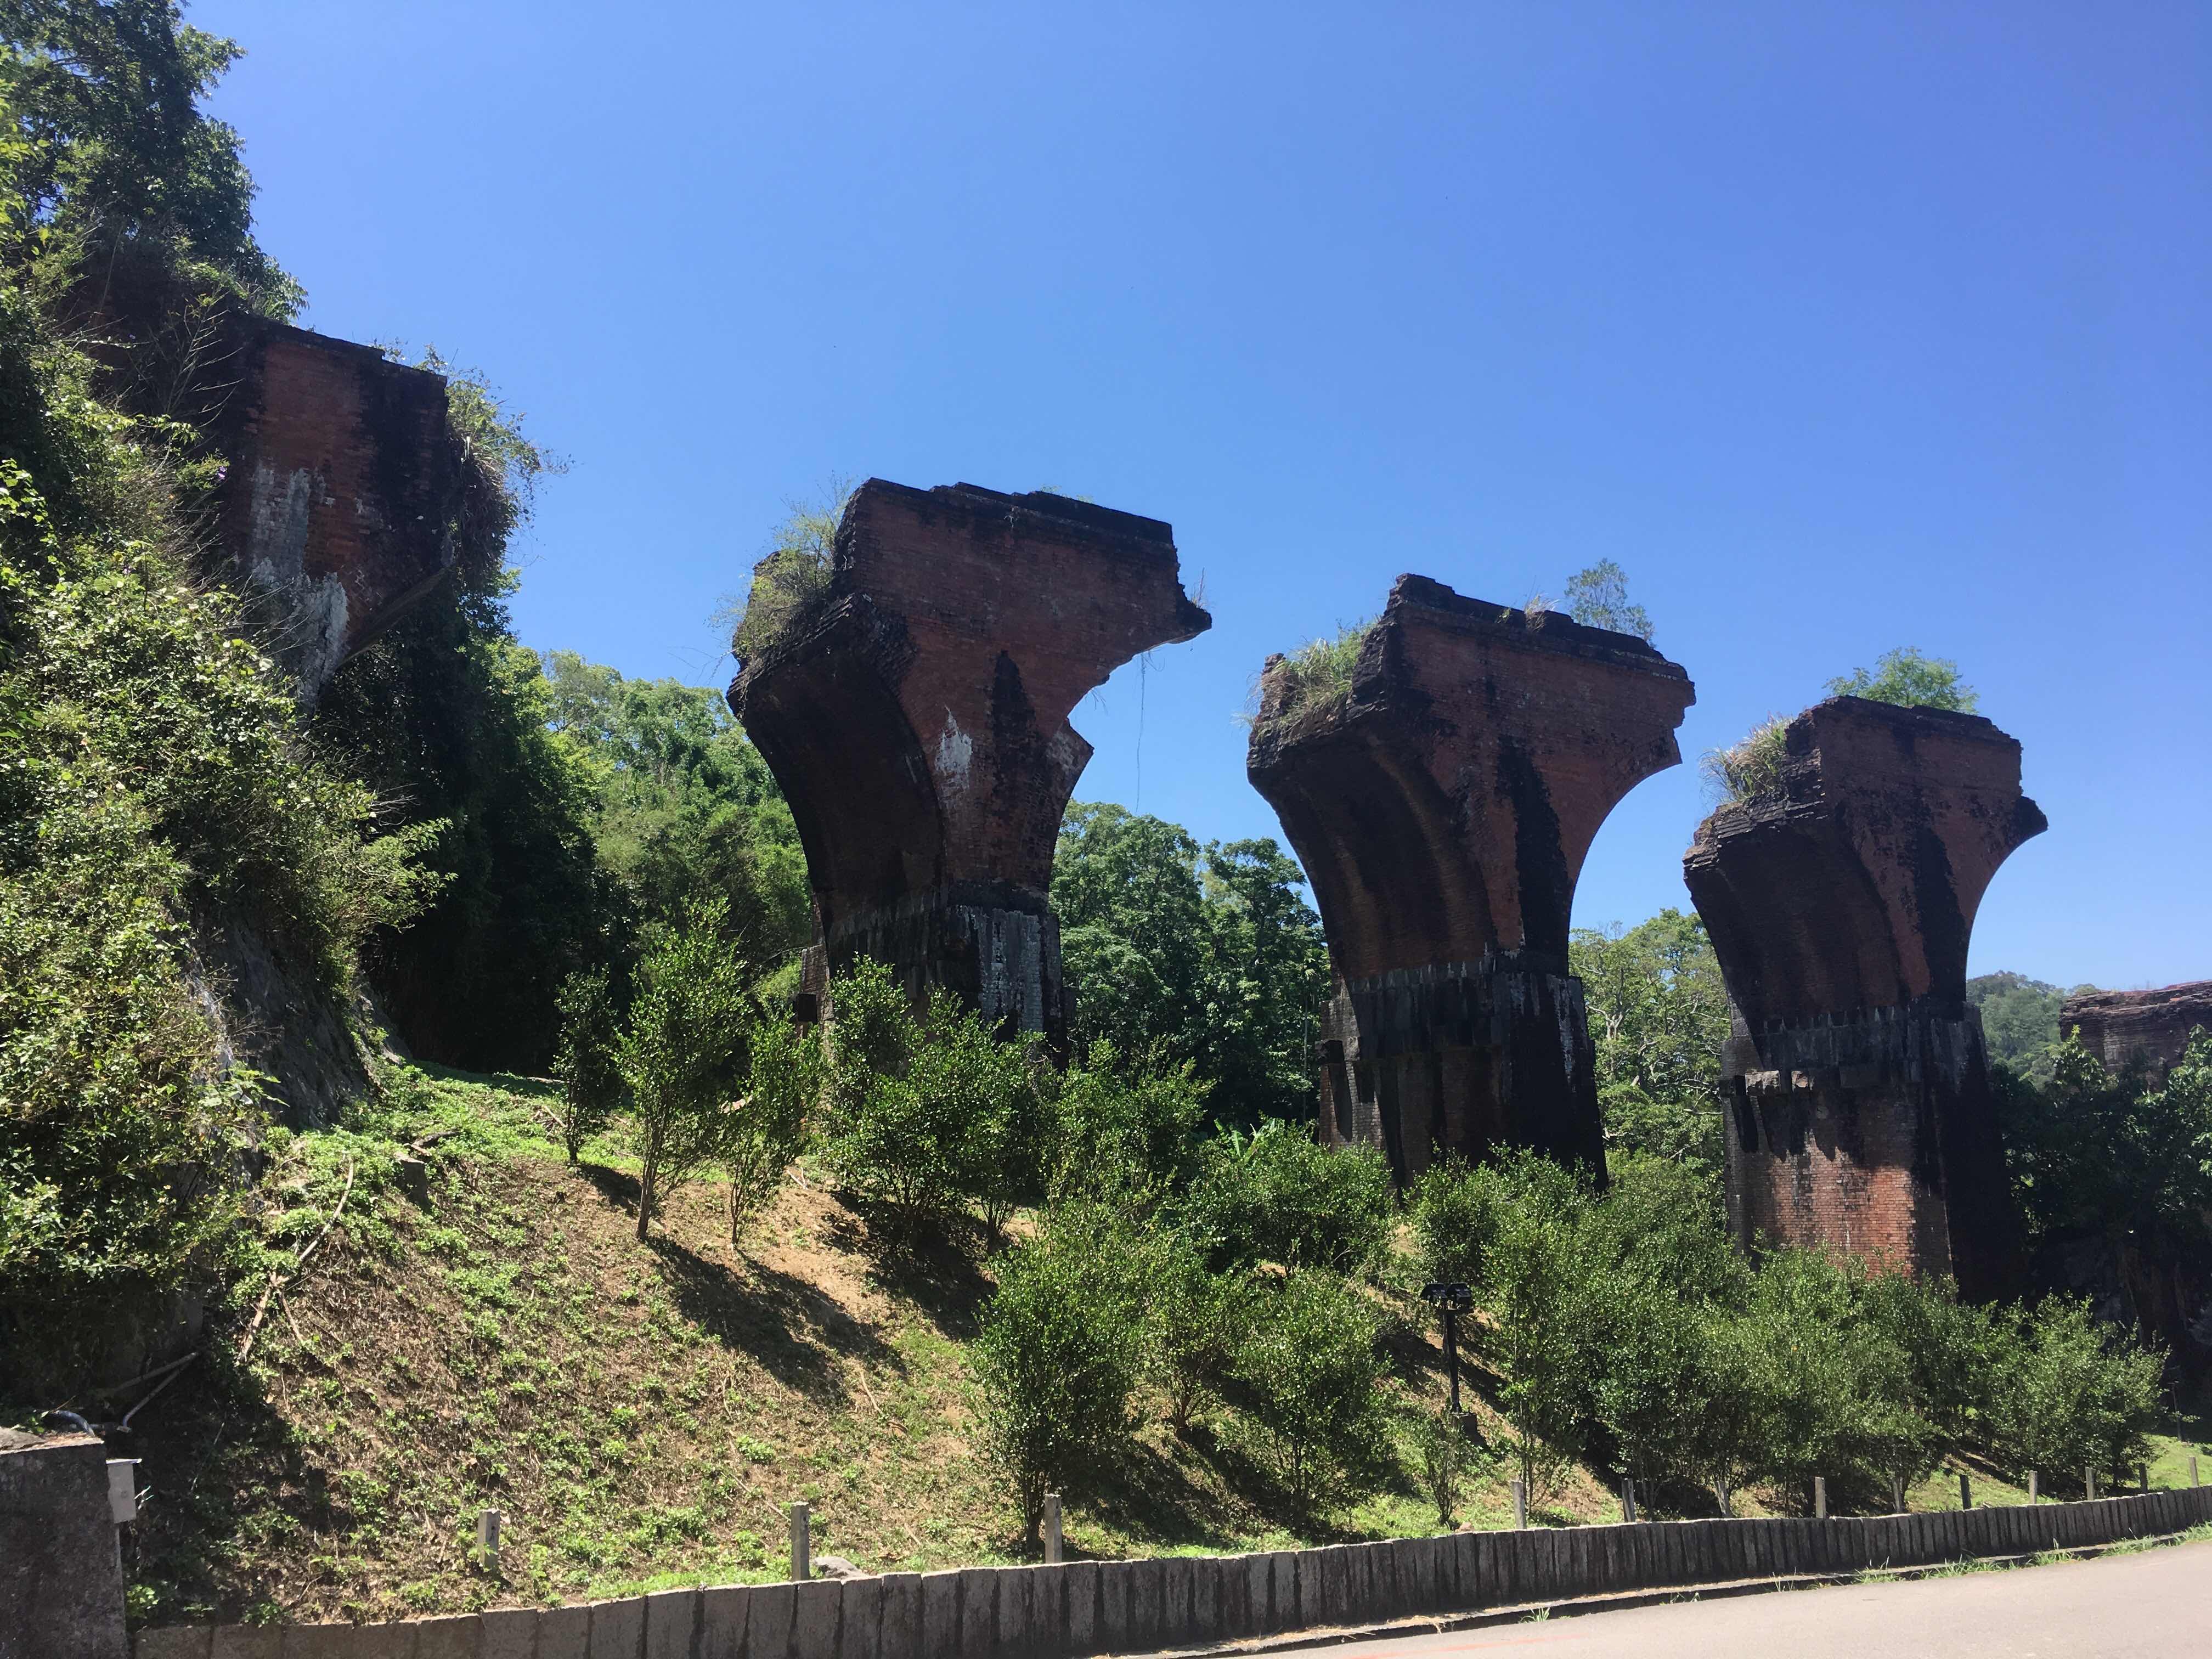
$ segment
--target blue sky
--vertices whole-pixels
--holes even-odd
[[[1279,832],[1243,776],[1239,711],[1264,655],[1373,611],[1401,570],[1514,605],[1613,557],[1699,691],[1680,738],[1689,764],[1645,783],[1608,820],[1583,876],[1576,921],[1597,926],[1686,903],[1678,860],[1705,804],[1694,757],[1898,643],[1954,658],[2026,753],[2026,781],[2053,826],[1999,872],[1974,935],[1973,966],[2127,988],[2212,975],[2212,12],[2199,5],[775,6],[204,0],[189,15],[248,48],[216,100],[246,137],[264,243],[309,289],[308,325],[338,336],[428,344],[482,370],[571,470],[544,487],[514,614],[526,643],[574,648],[636,675],[726,680],[710,611],[744,579],[784,505],[837,474],[1066,491],[1170,520],[1215,629],[1120,673],[1075,719],[1098,751],[1079,794],[1141,805],[1212,838]]]

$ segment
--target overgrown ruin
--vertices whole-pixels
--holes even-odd
[[[2115,1076],[2138,1068],[2149,1081],[2159,1082],[2185,1052],[2192,1033],[2200,1028],[2212,1031],[2212,980],[2132,992],[2098,991],[2069,995],[2062,1005],[2059,1020],[2061,1036],[2078,1031],[2084,1046]]]
[[[1674,733],[1695,694],[1685,672],[1639,638],[1582,625],[1555,611],[1527,612],[1463,597],[1427,577],[1400,576],[1338,694],[1309,700],[1285,659],[1270,659],[1249,742],[1248,775],[1277,812],[1312,884],[1327,935],[1334,982],[1318,1048],[1322,1135],[1333,1145],[1362,1141],[1382,1148],[1401,1182],[1413,1178],[1443,1150],[1477,1158],[1493,1147],[1524,1146],[1603,1172],[1602,1138],[1583,988],[1568,969],[1572,893],[1586,853],[1605,817],[1639,781],[1680,762]]]
[[[216,495],[216,542],[245,590],[264,604],[263,621],[307,702],[313,702],[344,659],[437,586],[456,563],[454,520],[465,483],[461,448],[448,429],[446,381],[439,374],[393,362],[380,350],[260,319],[238,320],[202,394],[217,404],[209,429],[228,467]]]
[[[1002,1027],[1065,1044],[1068,1008],[1048,886],[1061,816],[1092,750],[1067,722],[1078,702],[1139,653],[1204,632],[1212,618],[1184,595],[1170,525],[1043,492],[1010,495],[963,483],[923,490],[871,478],[854,494],[841,520],[824,582],[783,623],[767,648],[741,665],[728,700],[788,800],[807,856],[816,921],[799,994],[818,1007],[830,971],[864,954],[889,963],[916,1000],[939,985]]]
[[[1741,1242],[1814,1246],[1955,1278],[1964,1295],[1983,1300],[2014,1292],[2021,1270],[2020,1226],[2008,1194],[1978,1015],[1966,1001],[1965,981],[1972,922],[1990,879],[2014,848],[2047,827],[2040,810],[2021,793],[2020,744],[1978,716],[1838,696],[1814,706],[1787,726],[1778,787],[1760,797],[1722,806],[1700,825],[1684,861],[1686,881],[1711,934],[1735,1010],[1723,1061],[1729,1219]]]

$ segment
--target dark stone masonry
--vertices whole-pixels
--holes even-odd
[[[259,595],[277,651],[298,678],[302,700],[313,702],[347,656],[394,622],[448,574],[458,556],[452,529],[464,482],[461,448],[448,430],[446,382],[441,375],[392,362],[380,350],[269,321],[241,321],[224,367],[235,381],[226,388],[213,431],[229,466],[217,493],[217,542],[247,593]]]
[[[1685,878],[1711,936],[1735,1012],[1723,1069],[1730,1099],[1726,1137],[1729,1219],[1741,1241],[1817,1246],[1956,1278],[1963,1294],[1978,1300],[2013,1293],[2022,1273],[2021,1229],[2008,1195],[1978,1016],[1964,995],[1968,943],[1974,915],[1991,877],[2015,847],[2047,827],[2041,811],[2020,792],[2021,745],[1980,717],[1840,697],[1819,703],[1788,725],[1781,790],[1772,797],[1722,807],[1702,823],[1685,859]]]
[[[1072,709],[1121,664],[1154,646],[1194,638],[1212,619],[1184,595],[1169,525],[1042,492],[1011,495],[963,483],[923,490],[871,478],[851,498],[837,531],[828,586],[733,682],[728,701],[789,800],[808,859],[816,922],[801,995],[819,999],[830,972],[864,953],[892,965],[915,998],[943,985],[992,1020],[1064,1044],[1068,1009],[1048,887],[1060,818],[1092,750],[1067,722]]]
[[[1478,1157],[1493,1147],[1525,1146],[1603,1171],[1602,1139],[1583,987],[1569,972],[1568,937],[1574,887],[1585,854],[1607,814],[1641,780],[1680,762],[1674,732],[1695,693],[1683,670],[1638,638],[1463,597],[1426,577],[1401,575],[1364,643],[1345,696],[1301,708],[1279,659],[1270,659],[1247,757],[1249,779],[1274,808],[1310,878],[1326,931],[1334,977],[1319,1054],[1323,1138],[1381,1146],[1401,1182],[1419,1174],[1442,1151]]]
[[[2200,1028],[2212,1031],[2212,981],[2182,983],[2145,991],[2086,993],[2069,997],[2063,1005],[2059,1020],[2061,1036],[2078,1031],[2083,1043],[2115,1076],[2138,1066],[2153,1080],[2160,1080],[2185,1052],[2193,1031]]]

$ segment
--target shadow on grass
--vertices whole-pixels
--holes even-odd
[[[973,1340],[980,1328],[980,1314],[995,1286],[978,1265],[984,1246],[981,1227],[965,1217],[910,1224],[874,1206],[858,1206],[850,1202],[831,1219],[827,1231],[837,1248],[866,1259],[872,1277],[887,1292],[913,1302],[945,1337],[961,1341]]]
[[[743,1273],[699,1255],[675,1240],[657,1234],[648,1241],[678,1310],[704,1332],[727,1346],[742,1351],[781,1382],[828,1404],[844,1405],[850,1398],[840,1358],[851,1358],[872,1369],[903,1370],[903,1360],[870,1327],[855,1319],[832,1298],[805,1280],[752,1261]]]

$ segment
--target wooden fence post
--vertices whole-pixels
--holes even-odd
[[[809,1505],[802,1501],[791,1504],[789,1513],[790,1537],[790,1575],[793,1581],[802,1582],[811,1579],[811,1534]]]

